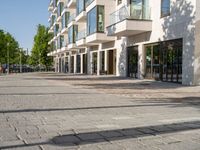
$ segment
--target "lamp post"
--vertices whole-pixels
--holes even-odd
[[[10,65],[9,62],[10,64],[9,60],[9,56],[10,58],[9,53],[9,47],[10,43],[8,41],[7,46],[7,74],[11,73],[10,72]]]
[[[23,48],[20,48],[20,73],[22,73],[22,52]]]

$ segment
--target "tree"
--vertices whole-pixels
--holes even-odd
[[[48,43],[52,36],[48,32],[49,29],[43,25],[39,24],[37,27],[37,32],[34,38],[34,43],[33,48],[31,54],[31,58],[30,56],[29,62],[31,65],[36,66],[42,65],[46,67],[47,68],[51,66],[52,66],[52,58],[46,55],[50,52],[50,51]]]
[[[10,33],[6,33],[2,30],[0,30],[0,64],[7,64],[8,58],[8,51],[9,53],[9,60],[10,64],[19,64],[20,51],[18,42],[15,39]]]

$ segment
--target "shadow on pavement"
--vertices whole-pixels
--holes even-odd
[[[23,148],[27,148],[32,146],[51,145],[67,147],[72,146],[77,146],[82,145],[99,143],[111,141],[121,140],[128,139],[141,138],[149,136],[153,136],[165,134],[169,133],[173,133],[192,130],[199,129],[200,129],[200,121],[193,121],[189,122],[182,122],[170,124],[157,125],[153,126],[149,126],[130,128],[122,129],[110,130],[100,131],[81,133],[77,133],[58,136],[56,136],[48,141],[41,142],[30,144],[22,144],[6,146],[0,146],[0,149],[8,149]]]

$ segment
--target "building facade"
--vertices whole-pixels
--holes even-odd
[[[53,32],[54,38],[48,43],[51,45],[52,51],[49,55],[54,57],[55,67],[55,71],[59,72],[79,74],[110,75],[143,79],[146,78],[169,82],[181,83],[185,85],[200,85],[200,11],[200,2],[197,0],[51,0],[49,6],[50,18],[49,16],[50,28],[49,32]]]

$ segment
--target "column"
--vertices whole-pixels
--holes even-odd
[[[81,54],[80,57],[81,61],[80,59],[81,63],[80,61],[81,67],[81,74],[83,74],[83,64],[84,66],[83,61],[83,54]]]
[[[144,45],[142,44],[141,43],[138,47],[138,78],[140,79],[144,79],[145,73],[145,61],[143,60],[144,56]]]
[[[108,51],[106,49],[105,53],[104,62],[105,60],[104,70],[107,71],[108,71]]]
[[[77,55],[74,55],[74,74],[78,73],[77,72]]]

